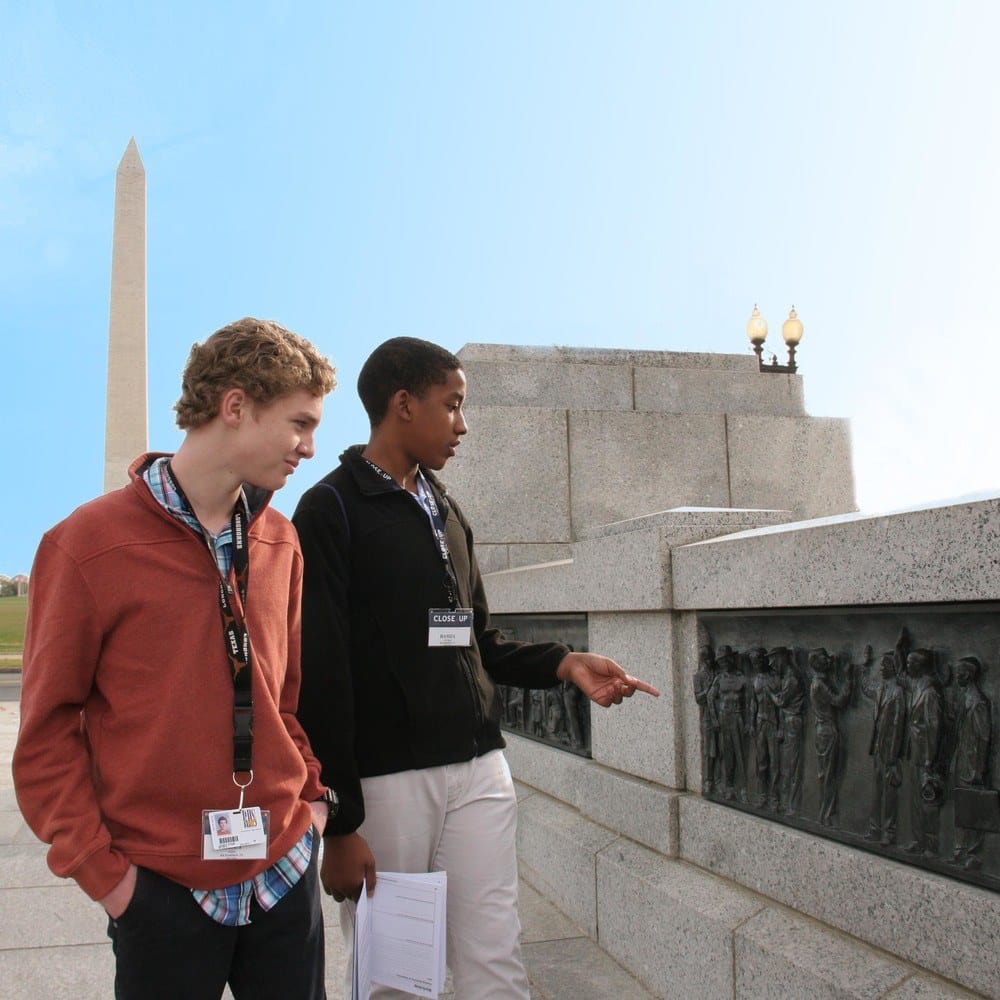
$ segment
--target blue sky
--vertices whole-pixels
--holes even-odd
[[[852,419],[858,504],[870,512],[1000,488],[994,438],[1000,319],[1000,76],[995,55],[1000,7],[991,3],[637,2],[130,4],[0,2],[0,330],[7,432],[0,441],[0,573],[27,572],[41,532],[101,490],[111,231],[115,167],[133,134],[147,169],[150,445],[171,451],[180,440],[170,413],[189,346],[228,321],[248,313],[277,319],[321,345],[338,367],[341,386],[328,401],[315,461],[301,469],[275,503],[289,514],[302,490],[331,467],[342,447],[367,435],[353,384],[366,354],[388,336],[415,334],[456,349],[477,342],[731,352],[749,350],[743,327],[758,301],[778,349],[781,322],[794,302],[806,327],[799,355],[809,412]]]

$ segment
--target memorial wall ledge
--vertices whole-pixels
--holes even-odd
[[[1000,922],[1000,894],[921,870],[705,800],[691,793],[679,799],[680,859],[735,882],[744,887],[987,996],[1000,996],[1000,967],[996,953],[996,935]]]
[[[672,597],[675,610],[689,610],[878,605],[1000,601],[1000,496],[989,497],[881,515],[850,514],[762,527],[675,547],[671,555]]]
[[[456,354],[463,363],[487,363],[491,362],[516,363],[588,364],[719,370],[756,373],[758,369],[757,359],[751,354],[723,354],[699,352],[648,351],[606,348],[548,347],[470,343],[462,347]]]
[[[629,813],[629,825],[645,831],[665,822],[663,804],[670,801],[670,847],[679,830],[679,852],[664,852],[620,825],[587,811],[588,799],[605,800],[630,786],[628,777],[578,760],[556,777],[543,774],[547,753],[531,763],[532,749],[523,741],[511,754],[519,795],[519,857],[525,877],[592,933],[626,967],[656,986],[660,995],[671,995],[671,977],[681,976],[684,996],[805,996],[809,982],[826,985],[820,996],[1000,996],[1000,969],[995,961],[994,934],[1000,914],[997,894],[948,880],[702,800],[699,796],[652,788],[642,797],[622,800],[616,814]],[[772,990],[748,989],[745,980],[778,972],[787,989],[772,981]],[[588,781],[602,773],[609,787],[592,792]],[[595,890],[592,867],[596,858],[598,883]],[[787,936],[769,936],[777,928]]]
[[[715,533],[738,532],[787,523],[792,516],[789,511],[747,508],[743,509],[724,507],[703,507],[689,506],[675,508],[606,524],[583,528],[578,533],[579,540],[592,540],[634,531],[651,531],[657,528],[683,530],[688,528],[713,529]]]
[[[798,417],[817,422],[805,414],[802,379],[792,374],[779,379],[754,371],[620,364],[581,363],[541,364],[533,362],[492,360],[466,363],[466,370],[472,389],[468,410],[476,427],[483,412],[493,410],[510,417],[510,410],[536,407],[545,410],[568,411],[574,421],[587,412],[633,411],[666,415],[712,414],[718,416]]]
[[[638,611],[670,608],[672,604],[671,571],[671,549],[703,539],[756,526],[780,523],[790,516],[787,511],[743,510],[724,508],[679,508],[583,530],[580,539],[572,544],[572,558],[499,571],[487,575],[491,609],[497,613],[537,613],[567,611]]]
[[[544,793],[579,811],[585,818],[618,832],[667,857],[676,857],[678,850],[677,803],[680,793],[653,782],[605,767],[591,759],[573,755],[507,732],[505,756],[518,783]]]

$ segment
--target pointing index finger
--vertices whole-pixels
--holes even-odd
[[[660,693],[658,689],[651,685],[633,676],[627,675],[625,679],[628,685],[635,690],[641,691],[655,697],[659,697]]]

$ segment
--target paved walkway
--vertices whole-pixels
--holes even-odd
[[[17,810],[9,767],[18,726],[18,702],[0,700],[0,993],[7,1000],[105,1000],[113,996],[113,962],[103,911],[71,882],[53,877],[45,864],[45,849],[27,828]],[[521,882],[521,910],[524,957],[535,1000],[652,1000],[652,996],[580,930],[539,894]],[[327,929],[327,988],[331,1000],[341,996],[345,954],[332,899],[324,900]]]

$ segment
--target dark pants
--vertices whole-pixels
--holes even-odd
[[[134,896],[122,916],[108,924],[116,960],[115,1000],[219,1000],[228,982],[236,1000],[325,1000],[324,973],[324,936],[317,868],[319,849],[317,837],[309,867],[296,885],[269,911],[263,911],[255,897],[251,903],[251,924],[230,928],[213,921],[198,905],[190,890],[144,868],[139,868]]]

